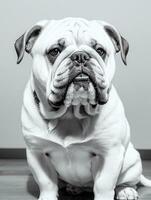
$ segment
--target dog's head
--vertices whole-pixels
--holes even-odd
[[[18,57],[17,63],[20,63],[24,55],[25,51],[33,56],[33,66],[32,70],[33,74],[33,78],[38,91],[37,91],[39,98],[45,105],[50,112],[61,114],[55,116],[63,115],[67,110],[67,109],[72,107],[75,114],[79,118],[87,115],[96,114],[99,106],[107,103],[109,96],[111,86],[111,82],[114,75],[115,67],[115,63],[114,56],[116,52],[120,52],[122,59],[125,65],[129,46],[127,42],[112,25],[99,21],[89,21],[79,18],[65,18],[67,19],[60,20],[42,21],[36,24],[16,41],[15,46]]]

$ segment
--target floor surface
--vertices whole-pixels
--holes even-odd
[[[28,168],[27,164],[25,160],[0,160],[0,200],[36,200],[39,194],[39,191],[37,186]],[[61,190],[59,199],[62,200],[89,200],[93,200],[93,194],[89,192],[85,193],[75,196],[71,196],[65,192],[66,191]],[[140,200],[151,200],[151,188],[140,187],[138,191],[139,192]],[[144,161],[143,163],[144,175],[151,179],[151,161]]]

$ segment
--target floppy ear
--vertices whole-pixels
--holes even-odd
[[[126,39],[122,37],[118,31],[112,26],[108,24],[104,25],[104,28],[106,32],[107,32],[111,39],[115,48],[116,52],[120,52],[119,51],[121,52],[121,57],[125,65],[127,65],[126,59],[129,49],[129,45]]]
[[[18,59],[17,57],[17,64],[18,64],[22,61],[25,51],[28,53],[30,53],[34,44],[36,40],[40,34],[44,26],[47,22],[47,20],[42,20],[44,21],[39,22],[39,24],[35,25],[30,29],[23,34],[23,35],[16,40],[15,44],[14,44]]]

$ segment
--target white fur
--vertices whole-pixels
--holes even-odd
[[[73,185],[78,186],[92,186],[94,192],[95,200],[113,200],[115,187],[127,183],[130,187],[136,184],[141,180],[142,168],[140,156],[133,146],[130,141],[130,129],[124,112],[123,105],[113,85],[112,87],[108,101],[104,106],[97,105],[95,109],[80,99],[81,93],[77,93],[77,97],[78,105],[76,105],[76,98],[73,94],[73,87],[69,88],[64,105],[57,111],[51,111],[46,98],[49,94],[52,78],[60,68],[62,71],[67,65],[65,59],[67,57],[76,50],[87,50],[93,55],[94,59],[93,63],[96,75],[100,72],[104,74],[105,80],[108,88],[114,75],[115,67],[115,62],[114,58],[115,50],[113,45],[109,37],[103,29],[104,22],[101,24],[94,21],[89,21],[82,19],[66,18],[68,19],[41,22],[44,28],[42,33],[37,40],[32,50],[33,60],[33,67],[31,77],[24,92],[24,101],[22,111],[22,122],[23,132],[27,147],[27,160],[35,178],[40,188],[40,195],[39,200],[56,200],[58,191],[58,177]],[[46,49],[50,48],[51,44],[61,37],[67,38],[69,45],[62,55],[57,59],[53,67],[43,55]],[[88,47],[87,43],[92,36],[108,49],[108,59],[107,64],[103,62],[92,48]],[[40,108],[36,105],[33,95],[33,90],[36,90],[40,99]],[[79,102],[85,105],[85,109],[87,113],[87,117],[80,114]],[[132,196],[130,189],[125,189],[116,195],[120,198],[126,190],[127,195]],[[91,93],[83,94],[85,99],[89,98],[93,98],[93,94],[94,90],[92,89]],[[71,105],[72,103],[74,112],[72,112]],[[49,153],[49,157],[44,154]],[[83,35],[78,37],[78,34]],[[135,193],[133,196],[137,196]]]

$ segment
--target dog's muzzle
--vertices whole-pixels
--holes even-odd
[[[74,86],[75,84],[75,89],[77,90],[82,87],[85,89],[83,90],[88,90],[89,82],[90,81],[89,76],[85,73],[84,72],[85,70],[83,68],[87,67],[87,63],[90,59],[90,57],[88,53],[82,51],[78,51],[76,52],[71,55],[71,59],[73,63],[76,68],[80,68],[81,73],[78,74],[73,80]]]
[[[68,77],[66,82],[62,81],[62,84],[53,84],[54,89],[51,89],[51,94],[49,97],[48,101],[51,106],[55,109],[58,109],[61,105],[65,104],[66,106],[75,105],[81,104],[82,105],[90,104],[94,106],[98,104],[105,104],[108,100],[104,85],[103,84],[103,80],[102,82],[97,80],[96,75],[93,68],[90,63],[91,57],[87,52],[81,51],[76,51],[70,56],[70,60],[72,64],[69,68],[69,71],[67,77]],[[66,78],[66,74],[63,79],[59,79],[59,80],[63,80]],[[63,71],[62,74],[60,72],[59,74],[63,75]],[[64,74],[66,73],[65,71]]]

